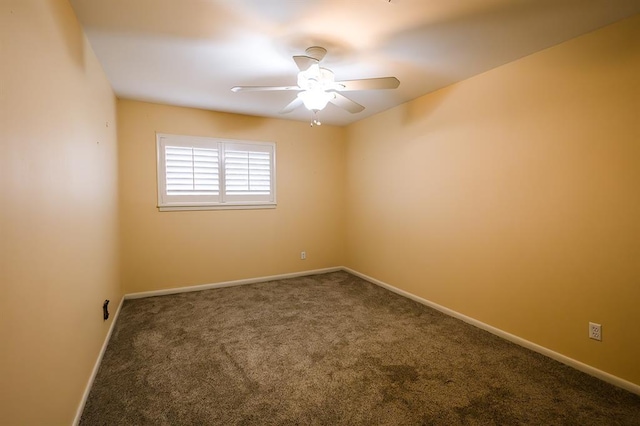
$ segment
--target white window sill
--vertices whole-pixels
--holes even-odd
[[[264,204],[230,204],[208,205],[195,205],[183,206],[177,205],[165,206],[158,206],[158,210],[161,212],[172,211],[193,211],[216,210],[240,210],[263,209],[276,209],[276,203],[266,203]]]

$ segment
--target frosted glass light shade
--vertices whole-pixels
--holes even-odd
[[[332,93],[326,92],[322,90],[308,90],[301,92],[297,95],[302,99],[304,105],[308,110],[315,111],[319,111],[325,108],[327,104],[333,97]]]

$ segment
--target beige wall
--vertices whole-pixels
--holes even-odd
[[[219,282],[339,266],[344,258],[344,190],[345,157],[344,128],[326,126],[310,128],[307,123],[253,117],[131,101],[119,100],[118,107],[119,152],[122,237],[122,277],[126,293],[145,291]],[[198,211],[158,212],[157,207],[156,168],[156,132],[164,133],[276,142],[277,208],[261,210]],[[301,250],[307,251],[307,260],[300,260]]]
[[[353,269],[640,385],[640,308],[640,54],[640,16],[629,19],[488,72],[348,127],[347,158],[347,265]],[[602,323],[604,340],[600,343],[586,338],[589,320]]]
[[[113,313],[122,295],[118,279],[117,158],[115,97],[77,22],[67,1],[3,0],[0,4],[0,204],[0,419],[0,423],[8,425],[64,425],[72,422],[111,321],[103,322],[101,305],[105,299],[110,299]]]

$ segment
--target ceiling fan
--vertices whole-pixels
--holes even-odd
[[[389,77],[336,81],[332,71],[319,65],[320,61],[324,58],[327,52],[323,47],[314,46],[306,49],[306,55],[292,56],[299,70],[296,86],[236,86],[230,89],[234,92],[247,91],[297,91],[297,97],[280,111],[281,114],[288,113],[303,105],[315,114],[312,124],[321,124],[316,117],[317,112],[325,108],[327,103],[331,103],[352,113],[357,113],[363,111],[365,107],[343,95],[341,92],[380,89],[396,89],[400,83],[396,77]]]

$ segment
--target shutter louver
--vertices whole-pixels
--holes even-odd
[[[217,149],[170,146],[165,146],[165,152],[166,174],[166,195],[219,195],[219,154]]]

